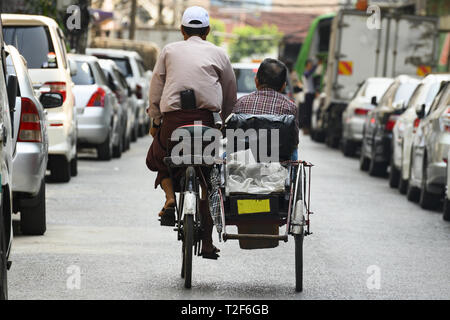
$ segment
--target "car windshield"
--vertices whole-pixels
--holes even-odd
[[[4,35],[4,39],[7,44],[15,46],[26,60],[27,62],[27,67],[32,69],[49,68],[57,68],[57,60],[51,39],[48,28],[44,26],[3,26]]]
[[[77,67],[77,71],[76,75],[72,76],[72,79],[75,85],[91,85],[95,83],[95,79],[94,79],[92,71],[88,63],[80,61],[76,61]]]
[[[390,82],[385,81],[387,82],[368,82],[361,94],[365,97],[369,99],[370,99],[374,96],[376,96],[377,101],[379,100],[390,84]]]
[[[116,64],[122,72],[126,77],[131,77],[133,76],[130,64],[128,58],[111,58]]]
[[[257,71],[257,69],[243,68],[235,68],[234,70],[236,78],[237,86],[237,92],[242,93],[248,93],[252,92],[256,90],[255,80],[254,79],[256,75]]]
[[[396,92],[394,100],[395,103],[402,102],[405,104],[407,104],[413,93],[418,84],[416,83],[409,82],[401,84]]]

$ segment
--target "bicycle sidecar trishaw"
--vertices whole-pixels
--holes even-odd
[[[246,134],[250,128],[256,131],[256,135],[233,136],[234,141],[233,146],[245,146],[243,150],[230,149],[227,144],[227,157],[213,157],[207,161],[204,154],[184,156],[185,162],[176,164],[171,156],[164,159],[171,172],[174,167],[183,168],[179,197],[176,206],[176,228],[178,239],[182,241],[182,264],[181,277],[184,278],[186,288],[190,288],[192,279],[192,255],[200,255],[201,235],[202,228],[199,210],[200,184],[208,183],[209,207],[220,238],[225,242],[238,239],[241,249],[275,248],[280,241],[287,242],[291,235],[295,243],[295,267],[296,291],[303,291],[303,238],[310,233],[310,188],[312,164],[299,160],[292,160],[291,153],[297,147],[298,137],[293,116],[254,115],[236,114],[227,122],[227,139],[230,144],[229,130],[241,129]],[[261,162],[261,152],[251,152],[252,139],[256,142],[274,145],[278,148],[277,161]],[[278,137],[269,139],[263,129],[278,130]],[[200,126],[186,126],[192,139],[198,139],[194,132]],[[237,226],[238,233],[229,233],[226,228],[231,225]],[[201,139],[204,144],[204,134],[208,127],[201,126]],[[254,154],[258,155],[248,162],[243,162],[243,157],[250,157]],[[286,226],[282,234],[278,233],[281,226]]]

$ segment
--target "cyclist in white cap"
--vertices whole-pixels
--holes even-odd
[[[236,101],[236,79],[226,51],[205,40],[210,30],[208,11],[203,8],[195,6],[186,9],[183,15],[181,31],[185,40],[168,44],[163,48],[154,68],[150,87],[148,115],[153,119],[153,126],[151,132],[154,140],[148,152],[146,162],[149,169],[158,173],[155,183],[155,189],[160,184],[166,195],[166,201],[159,215],[162,221],[174,221],[175,191],[166,166],[163,161],[164,157],[169,156],[173,145],[166,146],[168,139],[176,128],[199,121],[206,126],[214,127],[213,112],[220,112],[223,121],[231,113]],[[209,211],[207,199],[200,202],[200,212],[204,228],[202,251],[203,257],[217,258],[218,249],[212,245],[212,235],[213,224]],[[175,176],[175,189],[179,186],[176,174]]]

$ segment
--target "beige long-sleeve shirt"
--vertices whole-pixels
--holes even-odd
[[[206,109],[216,112],[220,112],[223,120],[231,113],[236,101],[236,79],[229,59],[224,50],[207,41],[203,40],[197,36],[192,36],[186,40],[168,44],[163,48],[154,68],[150,88],[149,98],[150,102],[148,114],[157,121],[162,118],[162,113],[181,110],[180,92],[189,89],[193,89],[195,93],[197,108]]]

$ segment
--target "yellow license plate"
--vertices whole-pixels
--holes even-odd
[[[270,212],[270,199],[239,199],[241,200],[237,200],[237,204],[238,214],[244,214],[259,213]]]

